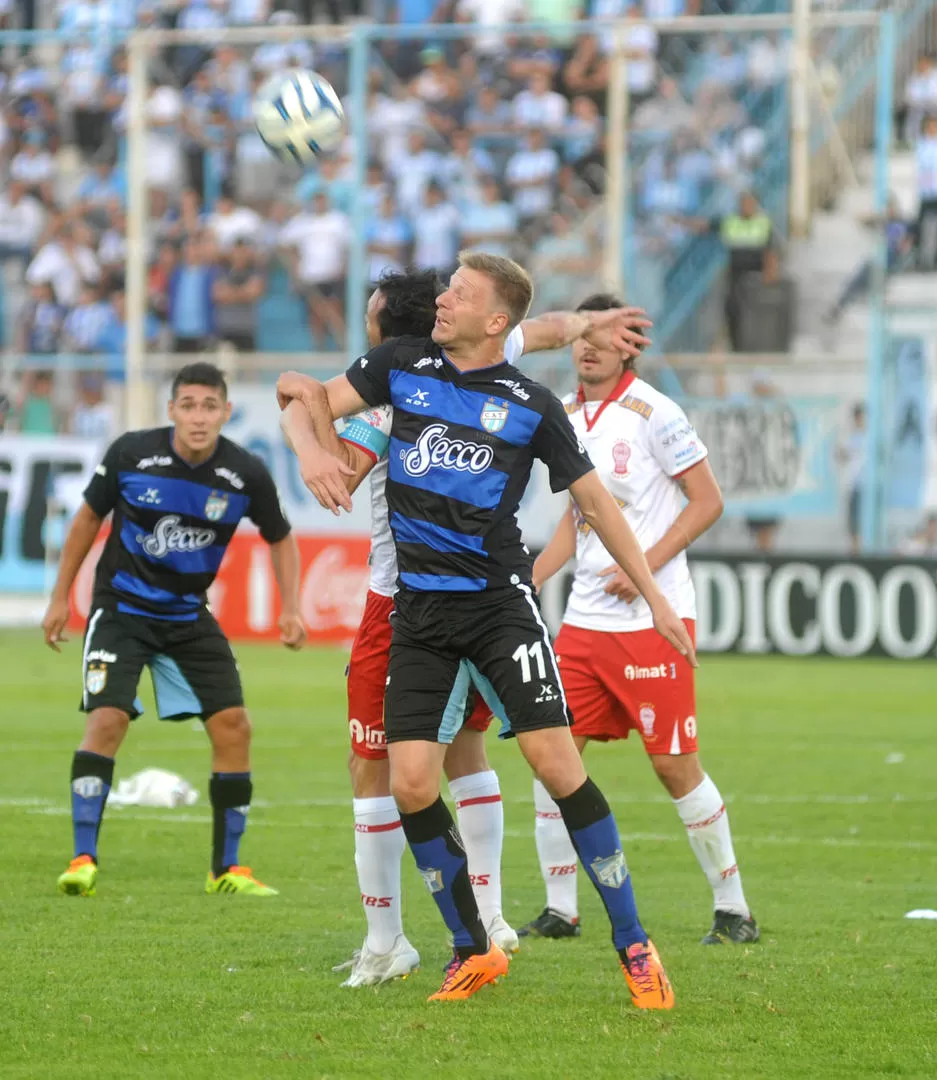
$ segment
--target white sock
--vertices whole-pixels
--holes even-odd
[[[355,827],[355,859],[359,886],[368,928],[367,945],[370,951],[380,954],[389,952],[398,936],[402,934],[401,907],[401,862],[406,844],[398,810],[392,796],[353,800]]]
[[[456,806],[457,824],[466,852],[469,872],[482,921],[486,928],[502,910],[501,867],[504,828],[502,799],[497,775],[492,769],[449,781],[449,791]]]
[[[577,874],[578,868],[578,858],[561,815],[559,808],[540,781],[534,779],[535,823],[535,839],[543,878],[546,886],[547,906],[574,920],[578,918]]]
[[[722,797],[712,780],[706,775],[701,783],[687,795],[673,801],[678,813],[687,830],[690,845],[713,890],[715,909],[749,917],[750,912],[745,899],[732,842],[728,817]]]

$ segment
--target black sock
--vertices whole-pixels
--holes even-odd
[[[450,812],[440,795],[433,804],[412,814],[401,813],[400,817],[407,840],[423,878],[453,936],[454,947],[459,958],[463,960],[474,954],[487,953],[489,949],[488,936],[481,919],[470,881],[464,847]]]
[[[97,861],[97,843],[106,800],[112,784],[115,760],[92,752],[79,750],[74,754],[70,776],[74,843],[74,856],[87,855]]]
[[[247,817],[252,795],[252,784],[250,772],[238,773],[213,773],[210,783],[210,797],[213,813],[212,850],[212,872],[216,877],[239,863],[239,844],[246,827]]]

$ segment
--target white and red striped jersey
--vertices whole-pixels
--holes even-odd
[[[581,390],[563,400],[574,428],[589,454],[604,484],[614,497],[645,552],[665,536],[685,503],[675,478],[707,457],[707,450],[681,407],[629,370],[606,401],[585,401]],[[642,597],[629,604],[603,591],[610,578],[598,575],[614,562],[603,545],[572,504],[577,528],[576,571],[563,622],[582,628],[616,632],[641,630],[654,626],[650,610]],[[695,595],[685,553],[681,553],[654,575],[659,586],[680,618],[696,618]]]

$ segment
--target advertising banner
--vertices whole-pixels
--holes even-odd
[[[47,518],[49,498],[54,491],[70,512],[76,510],[84,486],[100,458],[102,447],[98,441],[78,438],[4,434],[0,442],[0,592],[42,592],[45,579],[46,544],[51,540]]]
[[[841,657],[881,656],[905,659],[933,658],[937,653],[937,560],[847,559],[816,557],[789,558],[752,555],[693,555],[689,561],[697,596],[697,649],[702,653],[782,654],[794,656],[827,655]],[[573,576],[568,568],[544,585],[540,598],[545,619],[552,633],[558,632]]]
[[[682,403],[709,452],[711,467],[720,484],[726,504],[726,514],[760,520],[772,518],[823,516],[837,512],[838,490],[835,458],[839,403],[836,398],[778,397],[759,398],[693,399]]]
[[[352,640],[363,612],[369,576],[369,541],[367,537],[330,534],[298,537],[301,562],[300,608],[311,643],[340,643]],[[226,634],[234,640],[278,640],[279,598],[267,544],[256,533],[238,532],[230,545],[217,578],[209,592],[210,605]],[[93,577],[106,537],[103,532],[78,576],[72,596],[73,630],[82,631],[91,608]]]
[[[702,652],[777,653],[799,656],[823,654],[841,657],[884,656],[909,659],[934,657],[937,644],[937,560],[863,559],[695,556],[689,561],[697,593],[697,643]]]

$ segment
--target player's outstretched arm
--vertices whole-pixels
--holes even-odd
[[[656,573],[712,526],[723,513],[723,501],[720,489],[708,461],[702,460],[674,479],[687,499],[687,504],[661,539],[645,552],[645,556],[652,572]],[[637,590],[626,574],[613,564],[600,573],[611,578],[604,590],[630,603],[637,597]]]
[[[302,462],[306,456],[304,450],[309,444],[309,436],[313,435],[320,445],[342,461],[352,470],[352,475],[346,477],[345,482],[348,492],[352,495],[374,466],[376,460],[367,454],[358,446],[339,437],[333,423],[325,424],[321,431],[316,430],[311,416],[299,392],[294,397],[287,397],[278,389],[278,401],[281,405],[280,426],[286,443],[299,459],[302,475]],[[291,378],[312,382],[308,376],[288,373]]]
[[[352,507],[345,480],[354,473],[341,459],[321,445],[315,433],[333,425],[334,420],[364,409],[367,404],[353,388],[345,375],[340,375],[325,384],[309,378],[309,387],[301,398],[312,420],[312,431],[307,431],[301,440],[302,446],[295,448],[306,485],[323,507],[330,510],[337,516],[342,508],[350,512]],[[278,381],[277,393],[280,400],[281,388]]]
[[[626,572],[650,607],[656,628],[693,666],[697,666],[694,647],[684,624],[678,617],[658,587],[634,533],[622,515],[616,502],[602,484],[596,471],[592,470],[571,484],[569,489],[586,521],[592,527],[616,562]]]
[[[69,529],[61,554],[56,580],[42,624],[42,628],[46,644],[56,651],[60,651],[58,643],[65,640],[63,632],[69,618],[69,595],[74,581],[100,530],[103,519],[96,514],[86,502],[82,503]]]
[[[630,357],[637,357],[652,341],[642,333],[653,325],[643,308],[625,307],[605,311],[583,312],[561,311],[548,313],[522,322],[521,327],[524,337],[524,354],[561,348],[583,336],[599,348],[613,348]]]
[[[576,533],[572,507],[570,506],[560,520],[552,537],[534,563],[532,574],[532,584],[538,593],[544,582],[554,576],[576,553]]]
[[[306,637],[305,627],[300,613],[299,599],[301,565],[297,540],[291,531],[285,538],[270,545],[271,560],[281,599],[281,613],[279,619],[280,638],[282,643],[292,650],[301,649]]]

